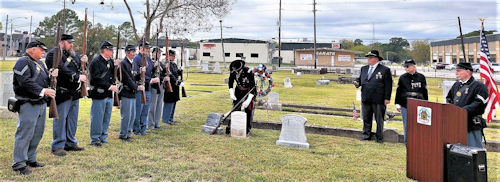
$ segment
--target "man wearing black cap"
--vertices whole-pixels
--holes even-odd
[[[114,46],[108,41],[104,41],[100,47],[100,55],[96,56],[91,62],[89,67],[90,79],[90,87],[89,96],[92,100],[90,115],[91,115],[90,134],[91,140],[90,145],[100,147],[103,143],[107,143],[108,132],[107,131],[109,126],[113,103],[113,92],[118,91],[113,75],[115,66],[118,66],[120,62],[112,59]]]
[[[136,115],[134,123],[134,134],[139,135],[145,135],[147,127],[147,115],[149,110],[151,93],[150,91],[151,89],[150,83],[159,83],[159,78],[153,78],[153,67],[154,63],[152,61],[150,57],[150,44],[146,41],[139,43],[139,53],[134,57],[133,61],[136,68],[140,68],[140,72],[141,71],[145,72],[145,80],[144,87],[145,87],[144,91],[138,91],[136,94]],[[146,98],[146,104],[142,104],[141,100],[142,96],[142,92],[145,92]],[[146,66],[142,67],[142,57],[144,56],[146,60]]]
[[[56,97],[57,109],[60,118],[53,118],[53,140],[51,143],[52,153],[57,156],[62,156],[66,155],[66,151],[80,151],[85,149],[77,145],[77,141],[75,137],[77,126],[79,106],[79,100],[81,97],[81,93],[80,82],[85,82],[87,78],[85,75],[80,73],[81,61],[87,62],[86,54],[81,59],[72,51],[74,39],[72,35],[62,34],[59,46],[62,51],[62,59],[57,67],[61,71],[57,79]],[[52,68],[55,49],[51,49],[47,54],[45,62],[48,68]]]
[[[19,108],[19,115],[17,125],[17,130],[15,133],[15,137],[12,166],[13,170],[21,174],[26,175],[32,173],[26,166],[35,167],[42,167],[45,165],[38,162],[36,158],[37,151],[37,147],[43,135],[46,116],[47,99],[56,97],[56,91],[49,88],[49,72],[44,63],[40,60],[47,49],[45,45],[39,41],[34,41],[27,44],[26,54],[16,61],[13,70],[13,86]],[[54,77],[58,77],[58,69],[54,69],[50,75]]]
[[[379,56],[379,52],[377,50],[373,50],[364,56],[368,58],[368,65],[362,67],[360,76],[353,83],[357,88],[361,85],[362,101],[363,129],[363,135],[362,140],[371,140],[372,131],[371,133],[373,116],[374,114],[377,125],[376,133],[377,143],[383,143],[383,132],[384,118],[386,107],[390,100],[392,91],[392,80],[391,73],[389,68],[379,63],[383,58]]]
[[[151,86],[151,99],[150,106],[147,118],[148,120],[148,129],[152,129],[159,128],[159,121],[160,121],[163,108],[164,89],[162,85],[162,81],[166,75],[165,66],[164,61],[161,61],[161,50],[158,46],[152,49],[152,60],[154,61],[154,65],[153,74],[155,78],[159,78],[160,82],[152,83]]]
[[[165,82],[168,78],[172,87],[172,92],[164,92],[164,99],[163,97],[164,105],[163,114],[162,118],[162,122],[172,125],[173,125],[175,121],[174,119],[176,104],[180,99],[179,94],[179,86],[184,86],[184,84],[179,78],[182,74],[182,69],[179,69],[176,63],[175,62],[175,51],[173,50],[169,50],[169,61],[167,67],[169,67],[169,73],[168,77],[165,77],[164,80]]]
[[[136,49],[135,45],[127,45],[125,48],[126,57],[122,60],[120,64],[121,74],[121,79],[122,87],[119,95],[121,102],[120,110],[121,116],[121,121],[119,138],[123,141],[131,141],[130,132],[128,132],[132,130],[133,124],[135,120],[136,106],[136,95],[137,91],[143,91],[145,86],[136,84],[140,81],[140,77],[133,67],[133,58],[135,57]]]
[[[251,122],[253,119],[254,107],[255,109],[254,101],[255,97],[253,97],[257,95],[257,90],[255,89],[256,85],[254,77],[254,74],[251,69],[245,66],[245,62],[242,60],[236,60],[230,63],[230,73],[228,85],[229,88],[230,98],[233,102],[233,107],[239,102],[244,99],[243,103],[235,110],[240,110],[245,112],[247,116],[247,131],[246,129],[247,136],[250,135],[251,126]],[[226,134],[230,134],[230,128],[231,124],[229,122],[226,128]],[[234,82],[236,82],[236,87],[233,89]],[[248,97],[244,98],[247,93],[248,93]]]
[[[403,119],[404,139],[405,144],[407,140],[406,130],[407,132],[407,98],[413,98],[425,100],[428,100],[428,92],[426,83],[426,79],[424,75],[416,71],[416,64],[414,60],[410,59],[405,61],[404,65],[406,73],[400,76],[399,79],[396,94],[395,102],[397,110],[401,113]]]
[[[486,123],[482,116],[486,107],[488,96],[488,90],[486,86],[482,83],[475,80],[472,74],[473,69],[470,63],[458,63],[456,69],[456,75],[458,80],[452,87],[448,93],[446,98],[446,102],[453,104],[466,110],[467,112],[467,124],[468,128],[467,135],[467,142],[468,146],[477,147],[483,148],[482,141],[482,129],[486,127]]]

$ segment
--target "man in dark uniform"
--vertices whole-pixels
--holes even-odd
[[[377,143],[383,143],[383,132],[384,118],[386,107],[390,100],[392,91],[392,80],[391,73],[389,68],[379,63],[383,58],[379,56],[379,52],[377,50],[373,50],[364,56],[368,58],[368,65],[362,66],[360,76],[353,82],[357,89],[361,85],[362,101],[363,129],[363,135],[362,140],[371,140],[372,131],[371,133],[373,116],[374,114],[377,125],[376,133]]]
[[[404,141],[406,144],[407,138],[406,140],[407,134],[406,136],[407,126],[407,98],[413,98],[425,100],[428,100],[428,92],[426,83],[426,79],[424,75],[416,71],[416,64],[414,60],[410,59],[405,61],[403,66],[405,67],[406,73],[400,76],[399,79],[396,94],[395,102],[397,110],[401,113],[403,119],[404,133]]]
[[[169,78],[172,88],[172,92],[165,92],[164,95],[164,107],[163,111],[162,122],[172,125],[174,124],[174,116],[175,112],[176,104],[180,99],[179,94],[179,87],[185,86],[184,85],[184,83],[179,78],[182,74],[182,67],[180,70],[175,62],[175,51],[171,50],[169,50],[169,62],[167,66],[169,69],[168,78],[166,76],[164,79],[165,82]]]
[[[80,151],[85,149],[77,145],[77,141],[75,137],[77,126],[79,106],[79,100],[81,97],[81,93],[80,82],[86,82],[86,76],[80,73],[80,69],[81,63],[80,58],[76,55],[72,49],[74,40],[72,35],[62,34],[59,46],[62,51],[62,59],[57,67],[60,71],[57,81],[56,95],[57,110],[60,118],[53,118],[53,140],[51,143],[52,153],[57,156],[62,156],[66,155],[66,151]],[[54,53],[55,49],[51,49],[47,54],[45,62],[48,68],[52,68]],[[84,54],[82,61],[86,62],[87,58]]]
[[[483,148],[482,141],[482,130],[485,126],[485,120],[481,117],[485,109],[488,97],[488,92],[487,88],[484,84],[480,82],[475,80],[472,74],[473,69],[470,63],[458,63],[456,69],[456,75],[458,80],[452,87],[448,93],[446,98],[446,102],[453,104],[466,110],[467,112],[467,125],[468,130],[467,132],[468,146],[477,147]]]
[[[120,89],[119,95],[121,102],[120,110],[121,116],[121,121],[119,138],[123,141],[131,141],[130,132],[128,132],[132,130],[133,124],[135,120],[136,108],[136,92],[144,90],[144,86],[137,84],[140,79],[139,74],[133,68],[133,58],[135,57],[136,49],[135,45],[127,45],[125,48],[126,57],[120,62],[121,76],[119,77],[121,80],[122,86]]]
[[[153,67],[154,63],[152,61],[150,57],[150,44],[146,41],[139,43],[140,48],[139,49],[139,53],[134,57],[133,61],[136,68],[140,68],[141,71],[145,71],[145,80],[144,87],[145,87],[144,91],[138,91],[136,94],[136,115],[134,125],[134,134],[139,135],[145,135],[147,127],[147,116],[149,109],[150,105],[151,89],[151,83],[155,83],[159,82],[159,78],[153,78]],[[146,98],[146,104],[142,104],[141,100],[142,96],[142,92],[145,92]],[[142,65],[142,57],[144,56],[146,60],[146,65],[144,68]]]
[[[151,85],[151,102],[149,110],[147,120],[148,118],[148,129],[152,129],[159,128],[159,122],[161,118],[163,107],[164,87],[163,89],[162,81],[166,75],[166,73],[164,61],[161,61],[161,50],[158,46],[152,49],[152,60],[154,61],[154,65],[153,74],[155,78],[159,78],[159,82],[153,83]]]
[[[13,70],[13,83],[14,91],[20,105],[19,114],[15,136],[12,167],[14,171],[18,172],[23,175],[32,173],[26,166],[35,167],[42,167],[45,165],[38,162],[36,158],[37,151],[37,147],[43,135],[45,125],[47,101],[49,97],[54,98],[56,94],[55,90],[49,88],[49,72],[43,62],[40,60],[47,49],[43,42],[35,41],[27,44],[26,54],[16,61]],[[58,69],[53,69],[51,76],[57,77]]]
[[[112,59],[114,46],[108,41],[104,41],[100,47],[100,55],[96,56],[91,62],[89,67],[90,79],[90,87],[89,96],[92,100],[90,115],[91,122],[90,127],[90,134],[91,140],[90,144],[93,146],[100,147],[103,143],[107,143],[108,129],[110,121],[113,103],[113,93],[118,91],[113,75],[115,66],[117,66],[121,62]]]
[[[228,85],[231,100],[233,100],[233,107],[244,98],[246,100],[235,110],[240,110],[245,112],[247,116],[247,135],[250,135],[251,125],[251,121],[253,120],[254,108],[255,108],[254,103],[254,99],[257,94],[256,87],[255,79],[254,78],[254,74],[251,69],[245,66],[245,62],[242,60],[236,60],[230,63],[230,73]],[[226,134],[230,134],[230,121],[227,128],[226,126]],[[236,82],[236,87],[233,89],[234,82]],[[249,93],[246,99],[244,97],[248,93]]]

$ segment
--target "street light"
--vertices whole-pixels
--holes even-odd
[[[11,21],[11,36],[9,44],[10,48],[9,46],[9,52],[12,52],[12,40],[13,38],[12,33],[14,24],[13,23],[14,20],[22,18],[27,19],[29,18],[25,17],[14,17],[10,19],[8,17],[7,15],[6,26],[4,40],[4,50],[3,59],[4,61],[7,54],[7,47],[5,45],[7,41],[7,33],[9,20]]]

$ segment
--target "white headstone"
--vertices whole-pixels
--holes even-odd
[[[247,120],[246,113],[241,111],[236,111],[231,113],[231,137],[242,138],[246,138],[246,127],[247,123],[246,118]]]
[[[279,138],[280,139],[276,141],[276,145],[298,148],[309,148],[309,146],[305,133],[305,124],[307,121],[307,119],[303,117],[298,115],[289,114],[281,117],[282,125],[281,133]]]
[[[456,81],[453,81],[443,80],[442,84],[443,96],[443,102],[446,102],[446,97],[449,91],[455,82]]]
[[[209,133],[211,133],[219,123],[222,117],[222,115],[217,113],[211,113],[207,116],[206,123],[206,124],[202,126],[202,132]],[[223,132],[223,131],[221,127],[219,127],[216,132],[216,134],[222,134]]]
[[[300,79],[301,76],[301,72],[297,72],[296,76],[297,74],[297,78],[298,76]]]
[[[9,97],[15,97],[15,94],[13,88],[13,74],[15,74],[11,71],[7,71],[5,72],[1,72],[0,75],[0,106],[2,106],[6,107],[8,102]]]
[[[200,69],[201,67],[201,60],[198,60],[197,63],[197,68]]]
[[[209,68],[207,67],[209,67],[208,64],[209,63],[202,63],[202,72],[208,72],[209,70]]]
[[[217,62],[214,64],[214,67],[213,72],[216,73],[221,73],[220,64],[221,63]]]
[[[289,77],[286,77],[284,80],[284,88],[292,88],[293,87],[291,81]]]
[[[282,109],[282,105],[283,104],[279,103],[279,94],[275,92],[270,92],[268,98],[268,108],[271,110],[276,110],[281,111]]]
[[[291,71],[291,74],[295,74],[295,70],[293,68]]]
[[[323,79],[321,80],[317,80],[316,83],[318,85],[329,85],[330,84],[330,80]]]

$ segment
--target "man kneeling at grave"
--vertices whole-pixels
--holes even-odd
[[[254,105],[254,99],[257,93],[255,87],[256,86],[252,70],[245,66],[245,62],[242,60],[236,60],[230,63],[230,71],[229,82],[228,82],[230,97],[233,102],[233,107],[239,107],[234,110],[239,110],[244,111],[247,115],[247,126],[246,131],[248,137],[250,134],[251,124],[250,124],[253,118],[253,114],[255,106]],[[226,128],[226,134],[230,134],[230,129],[231,123],[229,122]],[[236,81],[236,86],[233,90],[233,82]],[[237,105],[241,100],[246,99],[238,106]],[[250,94],[245,98],[248,92]]]

